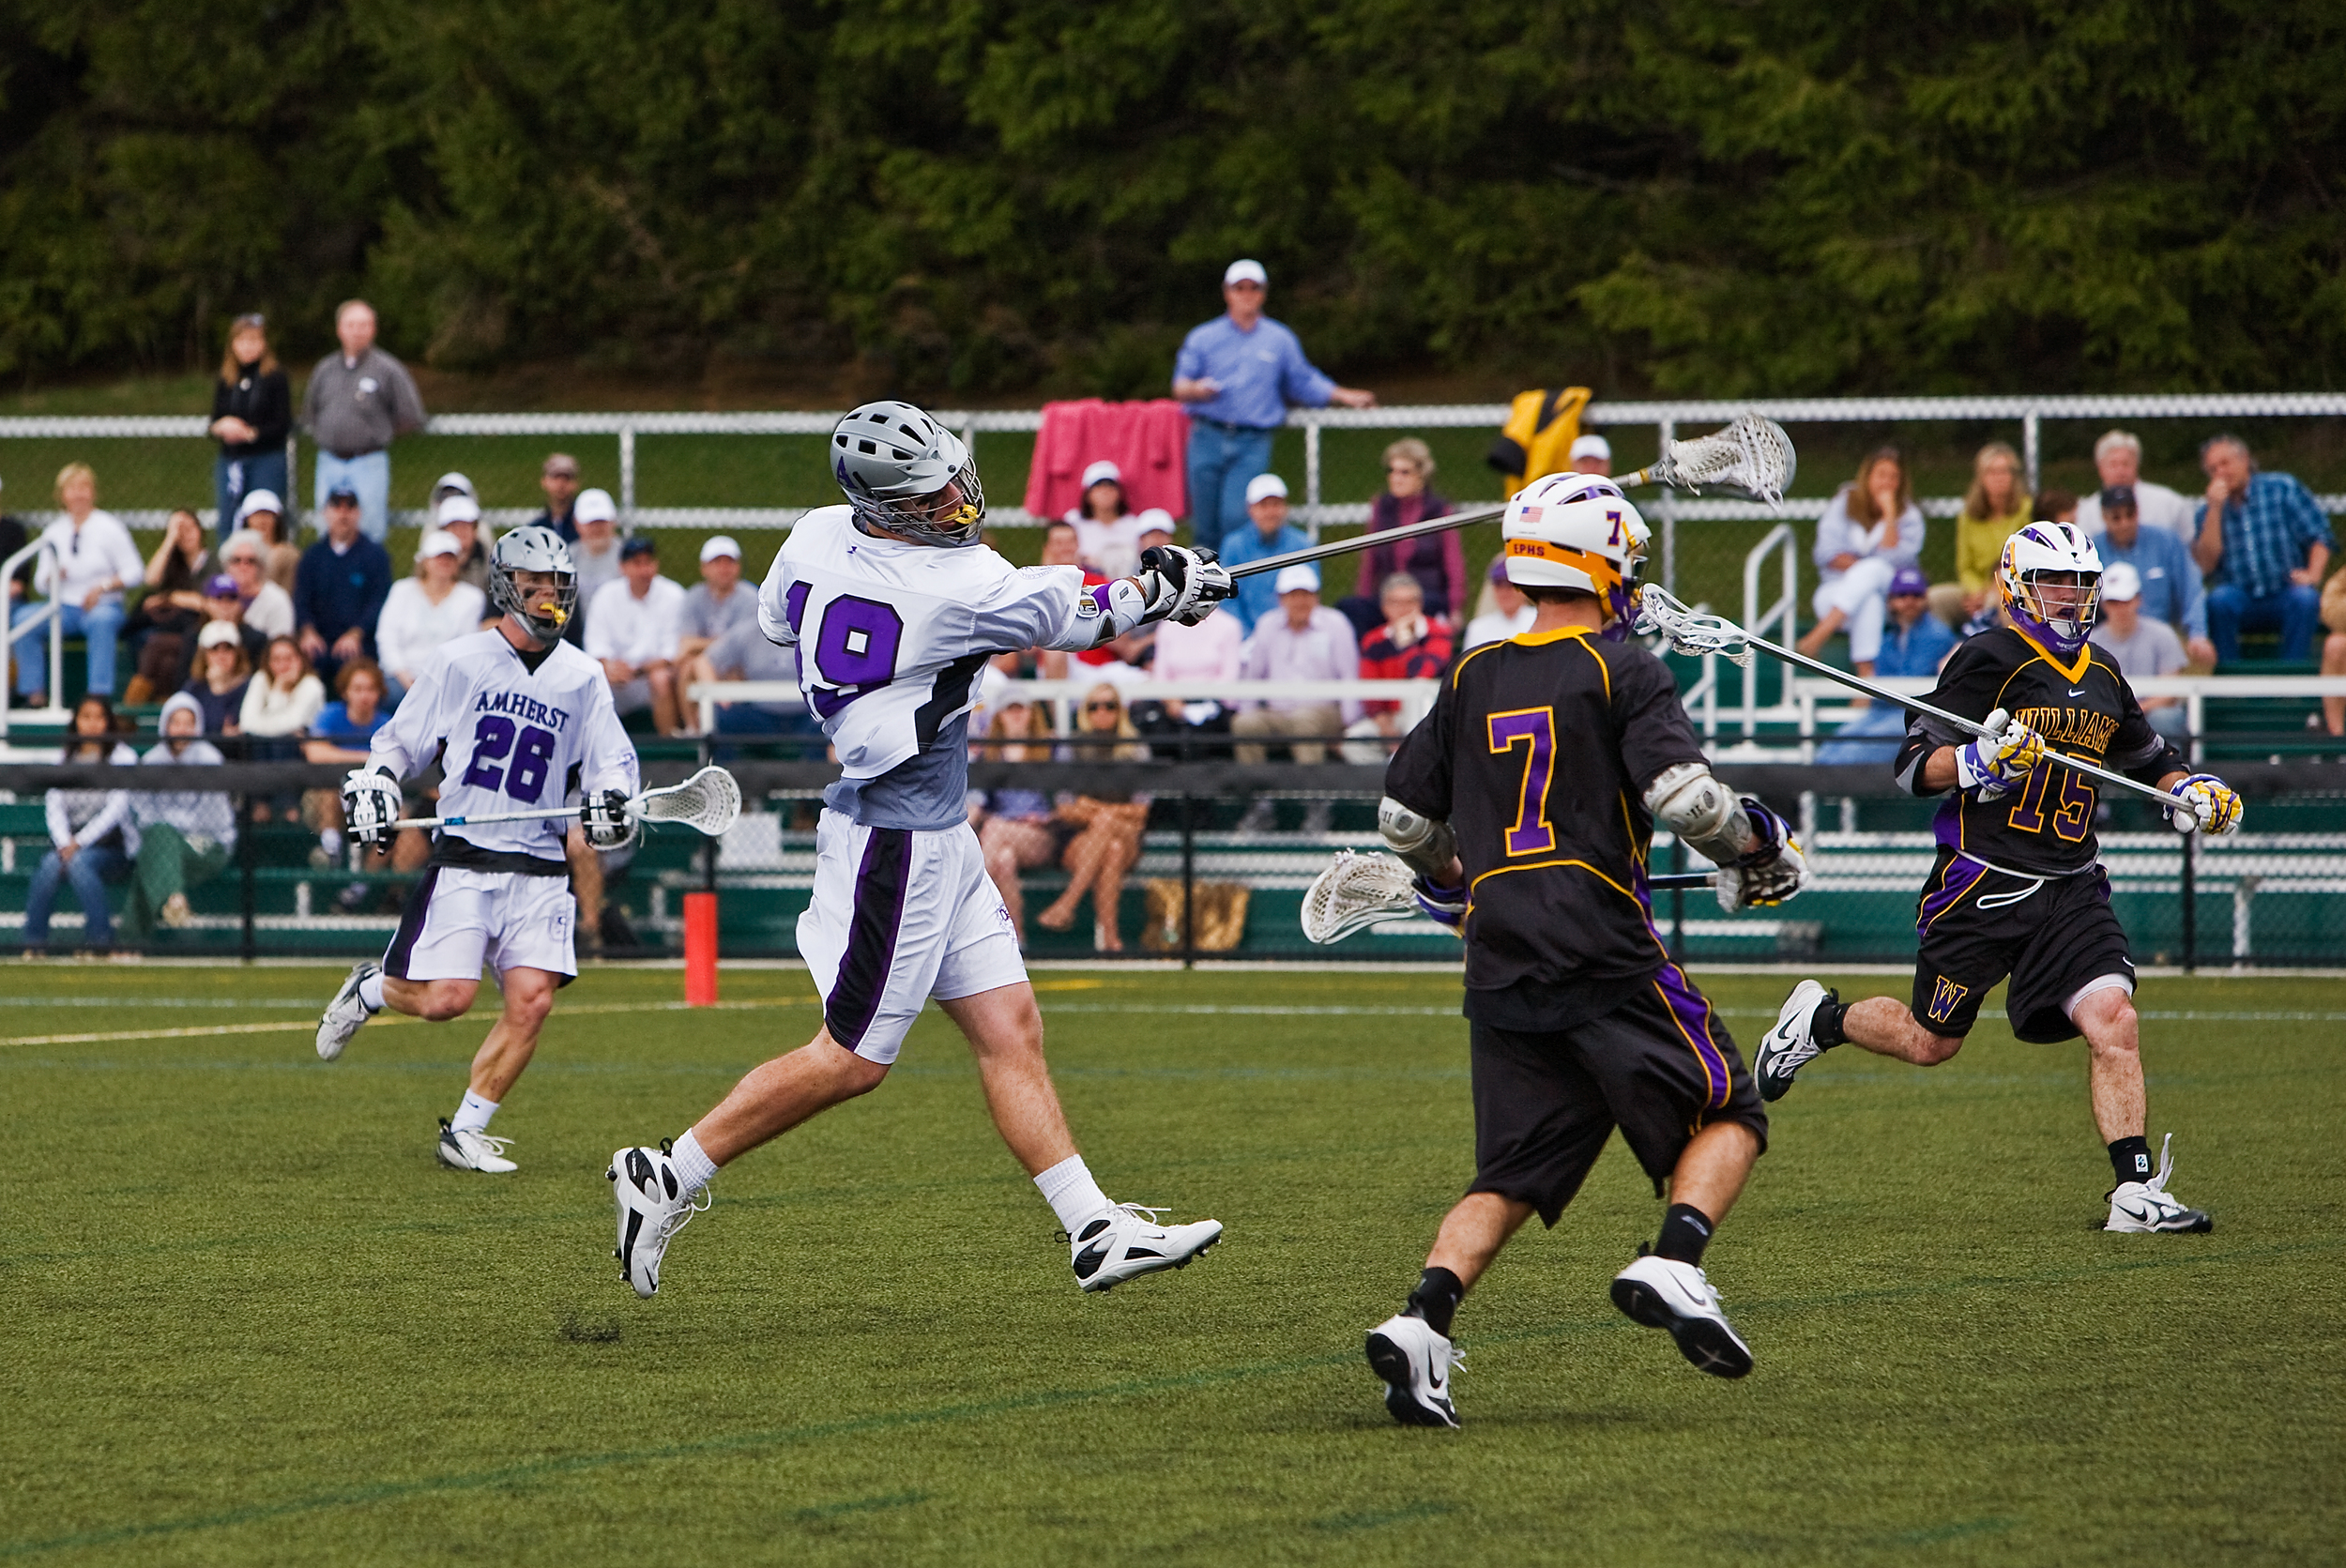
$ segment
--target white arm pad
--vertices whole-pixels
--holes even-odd
[[[1715,864],[1731,864],[1753,847],[1757,838],[1740,799],[1699,763],[1687,763],[1673,766],[1657,775],[1643,796],[1644,806],[1656,819]]]
[[[1108,583],[1082,590],[1089,608],[1079,607],[1079,615],[1086,618],[1096,617],[1106,627],[1098,640],[1102,643],[1125,634],[1150,621],[1150,606],[1141,583],[1134,578],[1119,578]]]
[[[1456,839],[1449,823],[1422,816],[1391,797],[1380,799],[1378,814],[1379,832],[1399,859],[1422,875],[1430,878],[1444,875],[1456,857]]]

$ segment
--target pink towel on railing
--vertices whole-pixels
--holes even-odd
[[[1024,502],[1027,512],[1039,519],[1058,518],[1080,504],[1080,477],[1088,464],[1104,458],[1116,462],[1121,473],[1128,510],[1134,513],[1159,507],[1179,518],[1186,514],[1185,466],[1190,422],[1181,403],[1171,399],[1113,403],[1096,398],[1045,403]]]

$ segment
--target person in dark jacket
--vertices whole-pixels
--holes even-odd
[[[243,496],[258,489],[289,495],[285,448],[293,419],[288,378],[268,346],[264,316],[249,312],[235,319],[214,392],[209,431],[221,447],[216,462],[217,524],[221,540],[227,539]]]
[[[1468,611],[1470,588],[1458,533],[1444,532],[1395,544],[1372,546],[1360,554],[1356,590],[1336,604],[1364,639],[1386,625],[1379,588],[1393,574],[1405,572],[1417,581],[1424,594],[1423,613],[1455,632]],[[1436,463],[1425,442],[1410,436],[1392,443],[1384,452],[1386,485],[1373,499],[1367,530],[1372,534],[1451,514],[1451,504],[1429,488]]]
[[[388,550],[360,534],[360,500],[353,489],[337,487],[328,494],[325,513],[326,536],[303,553],[297,571],[294,598],[299,647],[327,678],[350,658],[375,655],[374,629],[394,578]]]

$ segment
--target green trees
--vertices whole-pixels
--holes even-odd
[[[296,350],[323,346],[332,300],[367,290],[400,351],[454,366],[542,358],[666,366],[725,355],[828,369],[860,359],[871,383],[921,390],[1158,389],[1181,330],[1213,312],[1219,266],[1251,252],[1272,267],[1274,306],[1333,367],[1455,363],[1701,393],[2335,385],[2346,346],[2341,116],[2346,110],[2346,12],[2318,0],[2003,0],[1958,8],[1881,0],[1452,1],[1232,0],[681,0],[651,7],[603,0],[280,0],[255,8],[211,0],[0,0],[0,373],[208,361],[229,314],[259,304]]]

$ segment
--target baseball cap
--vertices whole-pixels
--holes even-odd
[[[243,640],[236,622],[216,619],[207,622],[198,634],[197,645],[199,649],[219,646],[239,646]]]
[[[328,505],[343,501],[355,506],[360,504],[360,497],[354,487],[346,483],[337,482],[328,491],[326,498]]]
[[[1888,597],[1919,596],[1927,595],[1929,584],[1927,577],[1917,567],[1901,567],[1894,575],[1888,588]]]
[[[729,536],[720,534],[711,537],[700,547],[699,559],[703,565],[720,556],[731,557],[738,562],[742,558],[740,548],[736,540]]]
[[[656,555],[656,544],[647,535],[635,535],[627,539],[621,546],[620,555],[622,559]]]
[[[1268,497],[1287,498],[1289,491],[1283,479],[1274,473],[1265,473],[1257,476],[1248,482],[1245,492],[1246,503],[1250,506]]]
[[[1161,532],[1170,537],[1175,531],[1175,522],[1169,511],[1162,508],[1150,508],[1140,513],[1137,520],[1139,536],[1144,538],[1152,533]]]
[[[452,493],[459,494],[478,499],[477,488],[467,476],[460,471],[449,471],[442,475],[434,483],[432,494],[435,500]]]
[[[1576,438],[1569,450],[1569,460],[1577,461],[1585,457],[1591,457],[1608,462],[1613,458],[1608,440],[1601,435],[1585,434]]]
[[[416,559],[419,561],[428,556],[443,555],[459,556],[462,552],[462,546],[452,534],[436,527],[425,531],[419,542],[416,552]]]
[[[255,512],[267,512],[274,515],[282,515],[283,508],[281,498],[272,491],[259,489],[248,493],[238,504],[234,522],[240,525]]]
[[[460,493],[448,495],[440,502],[436,514],[436,520],[443,527],[449,523],[479,523],[481,510],[473,496]]]
[[[2142,585],[2139,572],[2131,564],[2121,561],[2107,566],[2099,579],[2100,598],[2105,601],[2127,601],[2137,599],[2141,592]]]
[[[233,576],[223,572],[210,577],[206,583],[203,591],[206,597],[221,599],[235,599],[239,597],[237,584]]]
[[[617,518],[616,504],[609,491],[600,488],[589,488],[581,492],[574,502],[572,515],[574,523],[583,525],[590,523],[616,522]]]
[[[1252,259],[1242,258],[1228,264],[1223,281],[1225,287],[1242,282],[1251,282],[1267,288],[1267,273],[1261,263]]]
[[[1103,482],[1121,483],[1120,468],[1111,460],[1102,459],[1089,464],[1083,472],[1080,488],[1087,493],[1093,485]]]
[[[1495,584],[1507,582],[1506,558],[1503,553],[1492,558],[1486,572],[1487,581]]]
[[[2106,488],[2099,495],[2099,504],[2105,512],[2113,509],[2130,510],[2138,510],[2138,505],[2135,488],[2130,485],[2118,485]]]
[[[1290,592],[1304,591],[1317,595],[1320,588],[1320,576],[1317,568],[1309,564],[1298,564],[1281,570],[1273,581],[1276,594],[1283,596]]]

